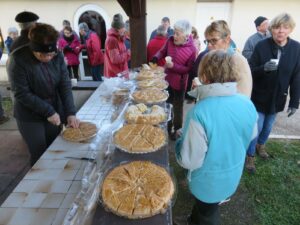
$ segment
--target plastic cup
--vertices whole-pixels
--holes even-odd
[[[166,63],[171,63],[172,61],[172,57],[171,56],[167,56],[165,57]]]

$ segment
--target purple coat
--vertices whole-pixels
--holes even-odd
[[[197,51],[192,39],[190,35],[188,40],[185,44],[181,45],[175,45],[173,35],[167,41],[163,48],[154,56],[158,58],[158,60],[167,56],[172,56],[172,61],[174,65],[172,68],[167,68],[165,72],[167,73],[166,79],[171,87],[176,90],[182,90],[182,89],[186,90],[188,77],[189,72],[192,70],[193,64],[196,58]]]
[[[62,51],[67,61],[67,64],[68,66],[79,65],[79,54],[81,50],[79,47],[80,47],[80,43],[77,37],[74,34],[73,38],[74,37],[72,41],[70,42],[69,42],[62,36],[58,41],[58,49]],[[68,49],[68,50],[64,47],[68,46],[69,45],[71,49]]]

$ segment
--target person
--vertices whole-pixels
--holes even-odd
[[[269,22],[267,18],[262,16],[258,16],[254,21],[257,32],[249,37],[246,42],[243,49],[242,54],[245,58],[249,61],[253,52],[255,45],[260,41],[268,37],[270,37],[270,33],[268,32],[268,28]]]
[[[75,116],[76,112],[71,89],[71,83],[69,77],[67,68],[62,53],[57,51],[56,45],[59,34],[52,25],[37,23],[30,30],[28,36],[30,41],[29,45],[23,46],[10,55],[10,63],[8,68],[15,86],[15,94],[14,115],[20,132],[25,141],[28,146],[31,156],[31,165],[33,165],[40,157],[61,131],[62,124],[67,123],[68,126],[78,128],[79,124],[79,120]]]
[[[149,42],[147,46],[147,61],[149,62],[153,57],[165,44],[167,40],[167,33],[165,28],[163,25],[159,25],[157,29],[157,35],[151,40]],[[165,64],[165,60],[166,59],[162,58],[157,62],[157,65],[162,66],[166,65]]]
[[[80,35],[83,37],[84,44],[83,44],[79,47],[79,51],[85,48],[87,52],[89,64],[91,69],[91,73],[94,81],[102,81],[101,66],[102,64],[103,66],[104,58],[101,48],[101,41],[98,35],[93,31],[89,29],[88,25],[84,22],[79,24],[79,31]]]
[[[191,27],[190,23],[186,20],[178,20],[174,25],[174,35],[169,38],[164,46],[160,51],[156,53],[152,60],[153,63],[157,63],[161,59],[169,56],[173,59],[169,62],[166,62],[165,66],[166,68],[165,72],[167,75],[165,79],[168,81],[169,85],[168,89],[169,95],[167,102],[173,104],[174,116],[173,120],[168,122],[168,132],[171,139],[175,140],[176,131],[182,127],[183,113],[183,108],[184,96],[187,86],[188,74],[192,68],[194,61],[196,57],[196,49],[193,42],[191,35]]]
[[[129,20],[126,20],[125,23],[125,43],[124,41],[127,50],[131,50],[131,46],[130,33],[130,24]],[[128,63],[128,68],[131,68],[131,60],[129,60]]]
[[[104,75],[108,78],[112,77],[116,77],[118,73],[124,73],[124,75],[128,75],[128,61],[130,60],[131,54],[129,49],[126,49],[125,42],[125,23],[123,22],[123,18],[121,14],[116,14],[113,16],[113,20],[111,24],[111,29],[108,30],[107,38],[105,43],[104,66]]]
[[[167,17],[163,17],[161,21],[161,26],[162,24],[165,28],[167,32],[167,37],[173,36],[174,34],[174,30],[171,28],[170,23],[170,19]],[[153,30],[150,36],[150,40],[149,41],[153,39],[157,34],[157,29]]]
[[[252,89],[252,80],[251,71],[248,63],[245,57],[241,55],[238,51],[231,46],[231,32],[228,25],[226,21],[222,20],[216,20],[211,23],[206,29],[204,35],[206,39],[204,42],[208,47],[207,51],[200,53],[194,65],[194,68],[198,68],[199,64],[195,64],[200,63],[201,59],[205,54],[211,50],[222,49],[227,51],[228,53],[233,54],[234,59],[239,66],[239,71],[238,73],[240,77],[237,82],[238,82],[238,92],[247,96],[250,98]],[[197,69],[192,70],[197,72]],[[195,77],[195,74],[190,75]]]
[[[64,34],[63,36],[59,38],[58,43],[58,49],[63,52],[69,73],[70,80],[73,76],[71,75],[73,74],[75,79],[79,80],[78,69],[80,62],[79,63],[80,44],[79,39],[74,35],[71,27],[69,26],[65,26],[63,30]]]
[[[190,191],[195,199],[195,203],[191,214],[188,218],[188,224],[205,224],[216,225],[220,224],[219,211],[219,203],[228,198],[235,193],[241,178],[245,161],[246,151],[256,131],[256,126],[257,114],[254,106],[249,98],[237,92],[238,69],[233,56],[224,50],[213,50],[204,56],[200,64],[199,72],[198,76],[203,84],[201,87],[203,94],[195,106],[188,112],[180,138],[176,141],[175,152],[178,164],[189,171],[187,177]]]
[[[259,116],[258,123],[258,136],[252,142],[247,152],[247,161],[246,168],[249,173],[254,173],[256,168],[254,162],[255,150],[262,159],[267,159],[269,156],[265,149],[265,145],[273,126],[277,113],[283,111],[285,106],[289,89],[288,117],[292,116],[299,107],[300,89],[300,43],[290,38],[289,36],[295,27],[295,23],[290,14],[282,13],[271,20],[269,28],[272,36],[257,43],[251,56],[250,63],[253,79],[253,89],[251,97]]]
[[[39,17],[38,15],[32,12],[27,11],[23,11],[16,15],[15,20],[19,25],[21,29],[20,36],[14,40],[14,41],[11,47],[10,52],[12,52],[16,49],[25,45],[29,43],[28,33],[30,28],[35,25],[36,22],[38,21]]]
[[[192,29],[191,36],[192,34],[194,44],[197,50],[197,56],[200,52],[201,50],[201,43],[199,39],[199,37],[197,29],[193,26]]]
[[[8,36],[6,40],[5,39],[5,44],[7,51],[8,55],[10,53],[12,44],[15,39],[16,41],[16,39],[18,36],[18,32],[17,28],[13,27],[9,27],[11,28],[8,28]]]
[[[7,116],[5,116],[2,104],[2,97],[0,92],[0,125],[8,121],[9,119],[9,117]],[[2,56],[2,51],[0,47],[0,61]]]
[[[71,25],[70,21],[65,19],[64,21],[63,19],[62,25],[63,27],[59,34],[59,38],[62,38],[64,35],[64,29],[66,26],[71,27]],[[79,41],[79,37],[77,33],[73,30],[72,29],[72,33]]]

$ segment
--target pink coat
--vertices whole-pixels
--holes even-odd
[[[120,37],[117,31],[113,28],[112,28],[108,31],[107,38],[105,44],[104,66],[104,75],[107,77],[116,77],[117,74],[124,71],[128,71],[128,65],[127,63],[130,59],[130,51],[127,50],[124,41],[124,37]]]
[[[95,32],[91,31],[90,32],[88,35],[85,46],[81,46],[81,48],[86,48],[88,57],[89,63],[91,66],[95,66],[103,64],[104,59],[103,54],[101,48],[101,42],[99,37]]]
[[[172,61],[174,65],[172,68],[167,68],[165,72],[167,73],[166,79],[171,87],[176,90],[182,90],[182,89],[186,90],[188,77],[188,73],[192,70],[193,64],[196,58],[197,51],[195,46],[191,37],[190,36],[188,40],[185,44],[181,45],[175,45],[173,35],[167,41],[163,48],[155,55],[158,59],[158,60],[166,57],[167,56],[172,56]]]
[[[80,43],[77,37],[74,34],[73,39],[70,43],[63,37],[63,36],[59,38],[58,43],[58,49],[62,51],[67,61],[67,64],[68,66],[79,65],[79,59],[80,47],[79,49]],[[67,46],[69,45],[72,50],[66,50],[65,47]]]
[[[163,36],[156,35],[152,40],[150,40],[147,46],[147,61],[149,62],[158,51],[163,47],[167,40],[167,37]],[[164,66],[165,64],[165,59],[163,58],[161,58],[158,62],[157,64],[160,66]]]

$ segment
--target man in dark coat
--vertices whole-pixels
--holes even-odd
[[[10,52],[12,52],[16,49],[24,45],[29,43],[28,34],[28,33],[30,29],[36,22],[39,18],[39,16],[32,12],[26,11],[24,11],[16,15],[15,20],[19,25],[21,29],[21,35],[13,42],[11,47]]]

